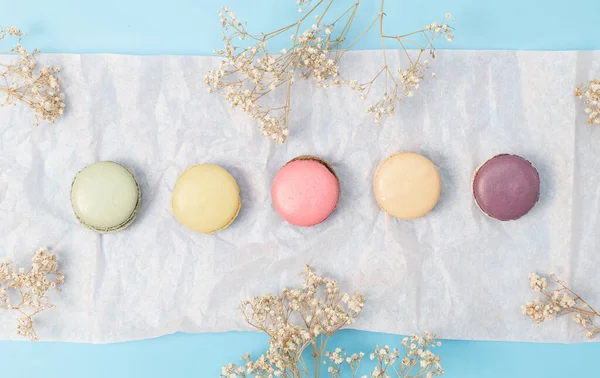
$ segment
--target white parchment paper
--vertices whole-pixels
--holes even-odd
[[[58,308],[36,317],[36,327],[41,339],[98,343],[148,338],[179,331],[200,332],[248,329],[236,308],[243,298],[300,284],[297,274],[307,262],[321,273],[338,278],[343,289],[364,291],[368,303],[356,329],[406,334],[430,329],[445,338],[571,342],[584,340],[575,323],[567,318],[536,326],[521,314],[520,306],[529,298],[528,272],[553,270],[570,283],[587,299],[600,307],[598,276],[600,265],[600,128],[588,126],[582,105],[572,94],[577,83],[600,76],[600,52],[440,51],[433,67],[438,77],[425,81],[414,98],[409,99],[380,127],[364,112],[368,104],[348,89],[320,89],[301,83],[295,88],[290,142],[280,147],[259,135],[256,124],[205,89],[203,77],[218,61],[209,57],[152,57],[97,55],[48,55],[42,59],[62,67],[69,111],[60,123],[33,128],[31,111],[20,106],[0,110],[0,256],[27,265],[34,250],[46,245],[59,254],[67,279],[63,292],[52,296]],[[123,232],[102,237],[81,227],[71,212],[69,190],[73,175],[85,165],[101,160],[115,160],[131,169],[142,187],[142,207],[136,223]],[[179,174],[190,165],[207,162],[221,164],[235,176],[241,189],[242,209],[239,218],[227,229],[212,236],[196,234],[179,225],[170,212],[171,191]],[[270,202],[270,182],[277,171],[286,161],[303,154],[318,155],[332,164],[340,179],[342,192],[338,208],[326,222],[313,228],[294,228],[279,218]],[[429,216],[410,222],[391,219],[378,208],[372,192],[372,177],[378,164],[385,156],[401,150],[421,152],[437,164],[444,180],[441,201]],[[516,153],[532,161],[542,176],[541,200],[530,214],[517,221],[504,223],[485,217],[473,202],[469,186],[474,169],[488,158],[502,152]],[[347,77],[363,78],[379,69],[379,52],[366,51],[350,54],[344,67]],[[15,339],[15,314],[0,311],[0,339]],[[391,60],[399,60],[400,52],[391,54]]]

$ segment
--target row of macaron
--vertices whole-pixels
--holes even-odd
[[[122,165],[109,161],[89,165],[76,174],[71,187],[71,204],[76,217],[85,227],[100,233],[110,233],[123,230],[133,222],[140,207],[141,195],[139,186],[133,174]],[[200,233],[211,234],[227,227],[236,219],[241,207],[240,189],[234,177],[222,167],[214,164],[199,164],[189,168],[179,176],[172,193],[172,211],[176,219],[187,228]],[[328,162],[313,156],[300,156],[286,163],[275,176],[272,182],[271,195],[274,208],[285,221],[296,226],[310,227],[325,221],[336,208],[340,193],[340,182],[334,170]],[[393,217],[406,220],[420,218],[429,213],[438,203],[442,188],[442,180],[436,165],[426,157],[412,152],[399,152],[388,157],[377,168],[373,181],[375,198],[381,209]],[[472,183],[473,196],[480,209],[489,216],[502,221],[515,220],[528,213],[538,201],[540,192],[540,177],[534,166],[528,161],[518,155],[502,154],[493,157],[481,165],[474,173]]]

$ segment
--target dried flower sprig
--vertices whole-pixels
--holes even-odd
[[[297,79],[312,79],[318,88],[338,87],[347,84],[360,93],[361,98],[366,99],[378,81],[382,79],[384,87],[383,95],[367,110],[379,124],[383,116],[395,114],[395,105],[402,101],[403,96],[411,97],[424,78],[430,62],[425,57],[435,58],[434,39],[443,35],[450,43],[453,39],[452,16],[448,13],[442,22],[435,22],[418,31],[400,35],[389,35],[384,32],[385,0],[380,0],[380,11],[363,33],[354,41],[347,40],[361,0],[357,0],[340,14],[331,17],[332,5],[337,0],[296,0],[302,15],[296,22],[269,33],[252,34],[246,30],[247,22],[240,21],[234,12],[225,7],[218,12],[221,19],[222,35],[225,48],[214,52],[223,58],[218,69],[209,71],[205,79],[210,91],[220,92],[233,108],[240,108],[258,122],[261,133],[279,143],[284,143],[289,133],[289,122],[292,87]],[[378,25],[383,55],[381,68],[371,80],[346,79],[340,72],[340,62],[344,55],[373,28]],[[407,69],[393,68],[388,64],[386,46],[387,41],[396,42],[408,59]],[[290,32],[291,45],[275,55],[267,50],[267,41]],[[274,106],[270,105],[277,92],[285,96],[285,103]],[[322,5],[322,12],[314,16],[315,20],[311,27],[301,30],[304,24],[312,14],[316,14]],[[235,45],[234,40],[251,41],[248,47]],[[412,54],[408,48],[416,48],[417,52]],[[417,42],[416,37],[422,38],[424,42]]]
[[[244,301],[240,307],[244,317],[251,326],[267,334],[270,339],[268,351],[254,360],[247,353],[242,359],[243,365],[229,364],[222,368],[221,378],[300,378],[321,377],[321,367],[326,366],[327,371],[332,378],[341,378],[343,368],[349,369],[352,378],[358,377],[360,365],[365,353],[348,354],[340,347],[331,352],[324,351],[331,337],[341,328],[354,322],[363,309],[365,300],[360,293],[349,294],[341,292],[336,281],[316,275],[308,265],[303,275],[305,281],[300,289],[284,289],[280,295],[268,295],[257,297]],[[382,347],[377,346],[369,358],[377,363],[368,375],[371,377],[392,377],[405,378],[412,377],[429,378],[444,374],[439,358],[430,350],[442,344],[434,339],[437,337],[427,332],[423,337],[414,335],[402,341],[403,353],[386,345]]]
[[[577,87],[575,93],[577,97],[584,99],[585,109],[585,113],[588,114],[588,123],[591,124],[600,125],[600,80],[592,80],[587,83],[581,84]]]
[[[16,268],[11,261],[0,262],[0,309],[17,311],[20,315],[17,321],[17,334],[27,338],[33,342],[39,339],[33,324],[33,317],[43,311],[54,307],[47,295],[51,289],[59,290],[59,286],[64,283],[64,275],[59,272],[57,257],[46,249],[41,249],[34,253],[32,260],[32,267],[27,271],[23,268]]]
[[[20,102],[25,104],[33,110],[35,116],[34,125],[38,126],[40,121],[46,121],[54,123],[63,114],[65,107],[65,97],[60,88],[60,80],[58,76],[60,69],[53,66],[38,67],[37,55],[40,51],[36,49],[29,53],[21,44],[22,38],[27,35],[14,27],[0,28],[0,40],[10,37],[16,38],[16,46],[9,50],[0,51],[0,53],[14,53],[20,57],[14,64],[0,64],[0,92],[4,94],[4,98],[0,100],[0,108],[9,105],[15,105]]]
[[[588,338],[593,339],[600,331],[600,327],[593,322],[600,319],[600,314],[578,295],[568,288],[565,282],[559,279],[552,273],[548,274],[548,278],[540,276],[534,273],[530,273],[529,276],[530,285],[533,292],[541,293],[542,297],[539,297],[532,301],[528,301],[522,308],[523,314],[527,315],[534,323],[540,323],[567,314],[575,314],[574,319],[582,328]],[[551,288],[547,288],[550,284]]]

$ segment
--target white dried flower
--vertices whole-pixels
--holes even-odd
[[[534,300],[526,302],[522,309],[523,314],[527,316],[535,323],[540,323],[566,314],[575,313],[574,321],[582,327],[588,338],[594,338],[596,334],[600,333],[600,327],[594,324],[594,320],[600,317],[600,314],[578,295],[566,286],[564,281],[557,279],[555,275],[551,273],[546,277],[542,277],[532,272],[529,276],[530,286],[533,292],[540,293],[541,297],[535,298]],[[550,285],[554,290],[549,290]]]
[[[58,75],[61,69],[51,66],[38,68],[37,59],[38,50],[28,51],[23,48],[21,41],[26,34],[12,26],[6,29],[0,28],[0,41],[9,36],[16,38],[16,46],[7,52],[18,54],[19,58],[15,63],[1,66],[0,75],[3,86],[0,85],[0,92],[4,93],[4,97],[0,102],[0,107],[22,103],[31,108],[34,112],[35,118],[34,125],[38,125],[40,121],[54,122],[63,115],[65,107],[65,97],[61,90]]]
[[[17,320],[17,334],[27,338],[32,342],[39,340],[34,328],[33,317],[44,310],[54,307],[47,295],[51,289],[56,289],[64,283],[64,277],[59,271],[59,266],[56,256],[45,249],[41,249],[34,253],[32,260],[32,267],[26,272],[24,268],[16,268],[11,261],[0,262],[0,309],[19,311],[20,316]],[[18,302],[13,303],[10,298],[19,298]]]
[[[545,290],[547,287],[547,280],[534,273],[530,273],[529,276],[530,285],[533,291],[535,292],[539,292]]]
[[[286,378],[305,378],[310,376],[308,365],[312,362],[312,371],[319,371],[321,365],[327,365],[326,371],[333,378],[341,378],[343,368],[349,369],[353,378],[358,378],[360,364],[366,354],[362,352],[348,355],[344,349],[336,348],[331,351],[324,351],[325,346],[333,334],[346,325],[351,324],[363,309],[365,299],[360,293],[348,294],[340,290],[337,281],[317,275],[307,266],[303,274],[304,280],[301,288],[283,290],[281,295],[267,295],[259,296],[243,302],[240,307],[247,323],[270,336],[269,351],[253,360],[248,353],[242,359],[243,365],[229,364],[222,367],[221,378],[248,378],[252,377],[265,378],[281,377]],[[431,349],[441,345],[431,333],[425,332],[424,336],[412,336],[410,345],[403,340],[403,355],[396,349],[392,349],[388,346],[376,347],[370,358],[378,362],[369,376],[382,378],[390,376],[385,372],[397,371],[398,378],[439,376],[443,374],[439,357],[432,353]],[[306,349],[310,349],[311,359],[305,362]]]
[[[443,35],[448,41],[453,41],[452,27],[445,23],[433,23],[416,32],[395,36],[381,35],[382,42],[390,39],[397,42],[408,55],[405,43],[414,43],[413,36],[420,36],[424,41],[417,56],[410,60],[408,69],[397,69],[398,77],[388,65],[384,51],[383,68],[371,81],[359,84],[357,80],[345,80],[339,71],[340,62],[344,55],[355,43],[345,44],[358,8],[358,0],[336,16],[331,15],[335,8],[327,6],[323,14],[314,15],[316,22],[304,30],[303,22],[321,5],[321,1],[312,4],[312,0],[296,0],[300,12],[309,10],[295,22],[270,33],[251,34],[228,8],[224,8],[219,12],[225,48],[214,52],[224,58],[218,70],[211,70],[204,80],[212,92],[218,92],[235,108],[239,108],[249,114],[250,118],[257,121],[262,134],[279,143],[285,142],[289,133],[292,85],[297,78],[313,80],[318,88],[339,87],[350,82],[351,88],[359,92],[361,98],[367,98],[378,78],[385,77],[389,87],[385,88],[385,94],[374,104],[368,108],[368,113],[372,114],[376,122],[380,123],[383,117],[395,114],[395,105],[401,101],[400,86],[405,96],[410,97],[424,76],[423,72],[428,66],[421,63],[426,51],[434,59],[433,39]],[[282,50],[279,56],[271,55],[266,46],[269,40],[289,31],[294,33],[290,36],[292,45]],[[381,1],[381,10],[377,19],[360,35],[365,35],[377,22],[383,31],[384,14],[384,1]],[[252,40],[254,44],[247,47],[235,46],[233,40]],[[276,98],[285,98],[285,103],[272,104]],[[329,25],[324,22],[328,14],[333,21]],[[333,30],[340,30],[340,34],[334,36]]]
[[[588,116],[588,123],[595,125],[600,125],[600,80],[591,80],[586,84],[582,84],[577,88],[575,93],[578,98],[583,98],[585,106],[585,112]]]
[[[414,90],[419,88],[421,81],[425,78],[424,71],[430,67],[429,61],[424,58],[428,56],[435,60],[435,49],[432,43],[438,36],[444,36],[451,43],[454,37],[452,32],[453,28],[449,24],[433,22],[421,30],[403,35],[393,36],[382,35],[382,40],[390,39],[397,42],[409,58],[408,68],[404,69],[398,68],[395,75],[387,63],[385,48],[383,52],[384,56],[384,65],[372,80],[360,84],[355,80],[350,80],[351,88],[359,92],[362,99],[367,98],[377,81],[382,78],[385,84],[384,93],[377,102],[367,108],[367,112],[373,116],[377,125],[387,116],[395,114],[397,104],[402,103],[403,97],[414,97]],[[418,52],[411,55],[405,44],[407,36],[414,39],[414,35],[424,37],[426,44],[417,44]],[[379,18],[382,25],[385,14],[382,7]],[[453,18],[448,13],[447,18]],[[411,39],[411,45],[416,43]]]

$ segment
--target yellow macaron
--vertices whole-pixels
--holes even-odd
[[[172,196],[172,211],[177,220],[186,227],[194,231],[206,234],[210,234],[228,227],[235,219],[239,213],[241,206],[240,190],[234,177],[222,167],[214,164],[200,164],[188,168],[178,179],[175,185]]]

